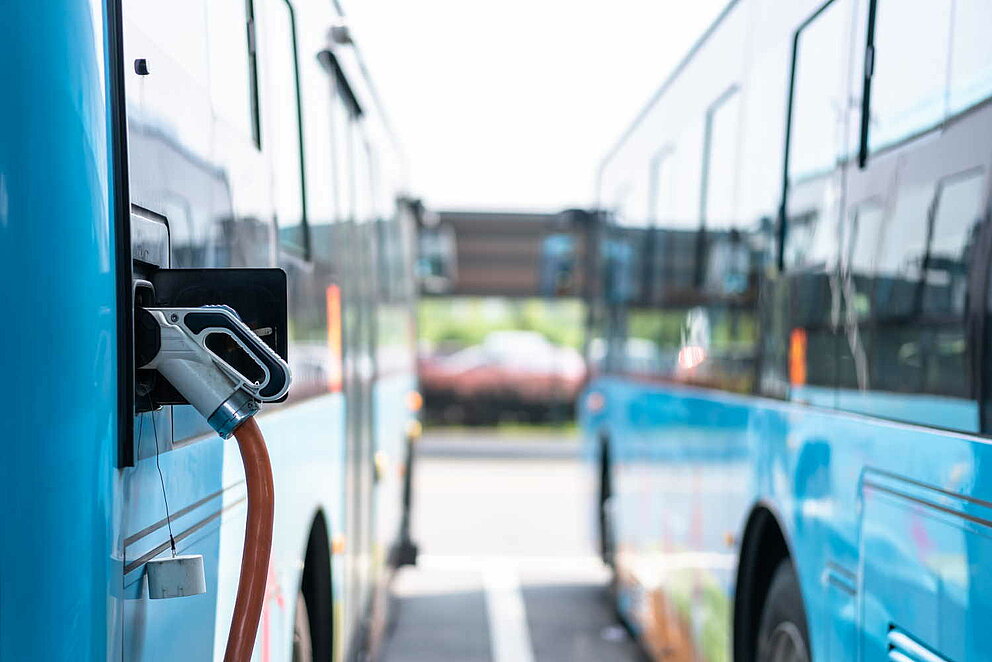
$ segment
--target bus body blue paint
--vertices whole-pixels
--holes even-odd
[[[665,566],[664,554],[681,555],[691,572],[683,595],[677,560],[665,585],[692,610],[681,617],[696,625],[695,635],[702,638],[707,628],[729,635],[728,605],[733,603],[739,545],[752,507],[767,503],[778,515],[799,572],[815,657],[835,659],[863,646],[863,659],[883,659],[888,649],[886,634],[895,625],[933,644],[949,659],[971,659],[992,646],[985,620],[992,593],[992,578],[978,570],[992,562],[992,543],[986,533],[992,524],[992,443],[962,434],[764,399],[744,398],[702,389],[651,386],[603,376],[587,387],[605,396],[607,409],[596,413],[581,412],[587,458],[594,459],[603,432],[607,430],[612,452],[615,491],[615,533],[621,557]],[[630,583],[622,591],[619,603],[635,621],[645,606],[642,584]],[[665,414],[647,422],[641,412],[645,406]]]
[[[0,519],[0,658],[12,660],[106,659],[120,656],[121,559],[117,553],[119,483],[116,471],[116,306],[110,176],[102,5],[81,0],[53,3],[14,0],[0,4],[0,271],[3,275],[0,398],[5,403],[0,480],[5,494]]]

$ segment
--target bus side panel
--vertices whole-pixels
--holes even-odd
[[[402,480],[405,469],[407,432],[410,416],[407,404],[409,393],[416,387],[416,380],[412,373],[398,373],[377,378],[374,395],[376,423],[375,467],[377,480],[375,501],[377,530],[374,553],[377,567],[382,568],[386,563],[388,554],[397,537],[399,530],[402,502]]]
[[[607,378],[590,385],[607,399],[606,428],[614,451],[616,534],[618,546],[619,605],[655,655],[714,660],[729,659],[736,557],[748,512],[757,504],[767,504],[777,516],[799,575],[815,658],[849,658],[876,659],[909,640],[947,659],[969,659],[992,646],[983,616],[991,608],[989,579],[979,570],[992,561],[992,485],[979,469],[992,460],[992,447],[984,441],[963,435],[761,399],[747,399],[717,392]]]
[[[979,569],[990,563],[990,505],[992,486],[981,470],[992,458],[992,447],[983,440],[961,434],[819,410],[770,403],[756,409],[786,435],[758,436],[751,442],[764,450],[755,461],[773,469],[760,496],[779,505],[799,572],[815,653],[827,654],[827,632],[840,633],[828,649],[831,657],[860,655],[862,659],[879,659],[892,648],[911,655],[906,638],[938,658],[969,659],[990,649],[989,632],[984,623],[989,605],[989,580]],[[856,591],[858,640],[851,641],[851,604],[830,596],[832,588],[845,584]],[[837,651],[832,644],[847,646]]]
[[[226,484],[222,483],[225,443],[219,438],[206,439],[156,457],[150,416],[136,442],[144,454],[135,467],[125,471],[123,498],[124,507],[124,566],[123,579],[125,595],[124,642],[125,658],[129,660],[152,660],[187,655],[194,650],[210,650],[216,629],[221,629],[217,618],[220,533],[224,521],[245,512],[245,491],[242,477]],[[207,592],[201,595],[159,600],[149,600],[144,562],[156,556],[167,557],[170,553],[170,536],[174,536],[178,554],[203,556]],[[166,498],[172,521],[167,523]]]
[[[111,199],[104,13],[102,3],[82,0],[42,4],[18,0],[0,3],[0,268],[0,296],[5,312],[0,338],[4,411],[0,478],[5,493],[0,516],[0,660],[121,659],[120,556],[116,553],[119,482],[116,475],[117,348],[114,237]]]
[[[676,393],[659,386],[611,377],[599,379],[589,387],[605,397],[604,426],[611,447],[613,534],[617,543],[616,566],[620,582],[619,607],[654,655],[685,659],[728,660],[736,554],[733,546],[753,500],[755,476],[749,463],[749,408],[742,403],[729,404],[690,394]]]

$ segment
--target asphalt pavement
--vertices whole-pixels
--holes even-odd
[[[616,619],[608,594],[609,573],[594,553],[589,489],[575,439],[560,435],[503,436],[474,430],[454,433],[428,433],[418,444],[415,477],[414,534],[422,552],[417,567],[401,569],[394,583],[391,623],[382,658],[386,662],[583,662],[643,660],[640,651]]]

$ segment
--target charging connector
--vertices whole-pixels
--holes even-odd
[[[238,426],[257,412],[259,402],[278,400],[288,391],[291,378],[288,366],[278,355],[242,322],[233,309],[226,306],[203,306],[192,308],[149,307],[142,309],[159,327],[158,352],[140,368],[157,370],[207,421],[222,438],[229,438]],[[227,348],[223,359],[215,349],[222,345]]]

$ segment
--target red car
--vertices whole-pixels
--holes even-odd
[[[470,347],[446,356],[430,355],[422,358],[419,365],[420,381],[428,417],[436,421],[475,424],[494,424],[505,416],[532,421],[546,420],[555,412],[568,415],[585,376],[585,364],[577,351],[552,344],[537,332],[519,331],[500,331],[489,334],[482,344]]]

